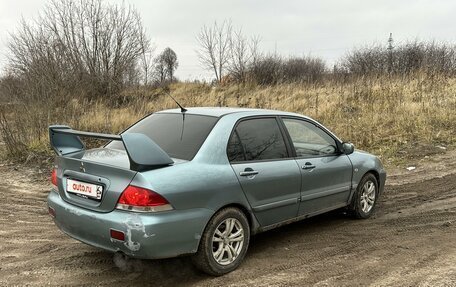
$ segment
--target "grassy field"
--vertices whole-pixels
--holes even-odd
[[[435,76],[431,77],[425,74],[416,74],[412,77],[371,77],[351,79],[346,81],[334,81],[328,80],[318,85],[287,84],[265,87],[253,85],[244,85],[212,86],[196,83],[177,83],[170,85],[169,90],[138,88],[128,90],[118,96],[89,102],[81,98],[68,97],[61,104],[53,106],[37,103],[35,107],[28,107],[27,113],[20,113],[21,105],[9,109],[8,123],[10,127],[10,132],[22,146],[21,159],[36,154],[46,155],[50,153],[48,145],[47,125],[55,123],[66,124],[78,129],[102,132],[118,133],[148,113],[177,106],[166,94],[168,92],[184,106],[225,106],[275,109],[295,112],[307,115],[319,121],[332,130],[344,140],[353,142],[357,148],[378,154],[388,164],[400,164],[404,159],[432,154],[446,147],[456,145],[456,78]]]

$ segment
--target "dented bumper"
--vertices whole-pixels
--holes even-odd
[[[113,252],[122,252],[129,256],[138,258],[151,259],[175,257],[181,255],[195,253],[198,247],[199,241],[206,224],[214,212],[208,209],[177,210],[155,213],[137,213],[119,210],[114,210],[107,213],[96,212],[79,207],[66,202],[55,192],[50,192],[48,199],[48,204],[55,212],[54,222],[63,232],[76,239],[87,244]],[[110,231],[111,229],[123,232],[125,236],[125,241],[121,241],[111,238]]]

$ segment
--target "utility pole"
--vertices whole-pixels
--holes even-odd
[[[388,72],[391,73],[392,73],[393,69],[393,50],[394,48],[393,43],[393,39],[392,34],[391,32],[388,41]]]

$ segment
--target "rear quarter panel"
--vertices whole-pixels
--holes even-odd
[[[229,165],[214,165],[192,162],[178,164],[178,165],[140,174],[131,183],[135,185],[148,186],[153,190],[164,196],[173,206],[176,209],[206,208],[216,211],[221,207],[227,204],[233,203],[247,205],[245,197],[240,187],[237,179]]]

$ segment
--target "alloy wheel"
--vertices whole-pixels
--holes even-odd
[[[213,235],[212,240],[212,253],[213,257],[218,264],[223,265],[227,265],[235,261],[238,257],[242,250],[244,242],[244,230],[241,223],[238,219],[234,218],[227,218],[218,225]]]
[[[365,182],[365,183],[362,190],[361,198],[360,202],[362,211],[365,213],[369,213],[373,207],[375,203],[376,195],[376,188],[375,183],[369,180]]]

